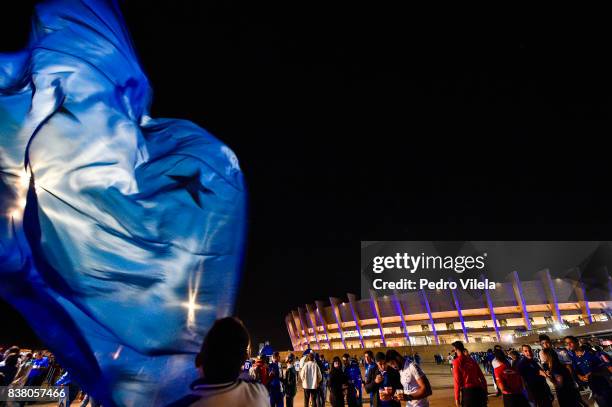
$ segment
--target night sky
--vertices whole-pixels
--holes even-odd
[[[277,349],[290,347],[283,319],[287,312],[299,305],[359,291],[359,240],[610,239],[612,222],[609,195],[610,154],[607,141],[610,131],[612,68],[609,61],[610,37],[595,20],[541,18],[526,10],[494,11],[485,19],[481,10],[363,10],[360,18],[330,8],[330,2],[285,2],[187,1],[122,3],[121,7],[154,92],[152,116],[190,119],[214,134],[237,152],[250,192],[249,243],[237,312],[250,330],[255,344],[268,338]],[[20,1],[17,10],[0,14],[0,50],[18,49],[27,39],[30,5]],[[0,312],[8,329],[0,329],[0,341],[34,341],[27,325],[2,303]]]

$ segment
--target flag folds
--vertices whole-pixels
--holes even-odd
[[[151,118],[147,112],[151,99],[150,85],[140,66],[116,2],[100,0],[51,0],[37,6],[29,46],[21,52],[0,56],[0,295],[16,307],[82,387],[107,405],[161,405],[179,397],[194,377],[193,357],[214,319],[231,314],[240,275],[245,223],[245,190],[241,171],[234,153],[209,133],[189,121]]]

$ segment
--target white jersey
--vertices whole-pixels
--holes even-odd
[[[406,394],[411,394],[416,392],[419,388],[417,380],[425,377],[425,375],[419,366],[415,362],[411,362],[408,360],[406,360],[404,367],[400,372],[400,381]],[[429,405],[427,398],[417,400],[407,401],[407,406],[416,407],[428,407]]]
[[[262,384],[240,381],[220,384],[198,384],[193,387],[192,397],[200,397],[187,406],[191,407],[218,407],[223,406],[246,407],[269,407],[270,403],[267,389]]]

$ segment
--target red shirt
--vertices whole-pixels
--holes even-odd
[[[264,386],[267,386],[269,381],[269,375],[268,370],[266,366],[263,361],[257,360],[255,363],[255,369],[259,371],[258,377],[261,382]]]
[[[461,355],[452,361],[453,368],[454,390],[455,400],[460,400],[460,390],[466,388],[475,388],[479,387],[484,389],[486,392],[487,388],[486,380],[479,366],[470,356]]]
[[[523,389],[523,385],[521,377],[517,370],[502,363],[502,364],[494,369],[495,377],[498,383],[502,383],[504,387],[503,394],[518,394],[522,393]]]

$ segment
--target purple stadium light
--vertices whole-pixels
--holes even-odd
[[[517,271],[513,271],[511,274],[513,281],[513,287],[515,295],[517,302],[521,309],[524,319],[527,330],[531,330],[532,328],[528,313],[527,308],[522,289],[522,285],[518,275]]]
[[[432,329],[436,343],[437,344],[439,345],[439,340],[435,326],[429,302],[426,294],[424,290],[425,289],[421,289],[421,293],[426,307]]]
[[[397,295],[398,294],[394,292],[393,297],[396,309],[397,312],[400,317],[403,330],[404,330],[405,335],[408,345],[410,345],[410,339],[406,324],[403,310],[401,304]]]
[[[333,349],[332,348],[327,328],[327,324],[322,315],[320,309],[319,301],[315,302],[316,307],[315,312],[316,310],[316,316],[318,317],[319,321],[322,325],[323,326],[326,339],[329,349]]]
[[[378,306],[375,294],[373,290],[370,290],[370,302],[371,308],[376,318],[380,332],[380,338],[384,347],[386,347],[386,342],[379,313]]]
[[[354,295],[349,293],[347,296],[349,300],[349,304],[352,315],[355,322],[356,329],[358,333],[360,339],[360,343],[362,348],[365,348],[363,338],[359,324],[356,312],[353,304],[355,300],[355,296]]]
[[[459,300],[455,289],[451,289],[451,291],[455,306],[457,310],[461,325],[464,337],[466,343],[469,343],[469,341],[465,324],[461,309]]]
[[[341,319],[337,303],[334,299],[330,297],[330,303],[332,307],[332,312],[334,316],[337,323],[338,329],[344,349],[347,349],[341,323]]]
[[[306,305],[307,321],[309,322],[314,334],[317,346],[317,350],[320,350],[321,348],[318,337],[317,329],[316,328],[316,324],[312,323],[315,321],[313,321],[311,312],[310,307],[307,303]]]
[[[300,318],[298,314],[294,311],[292,311],[292,314],[294,318],[294,321],[298,321],[300,326],[298,328],[298,336],[299,334],[303,339],[301,339],[302,347],[303,348],[304,343],[304,339],[306,340],[307,347],[310,348],[310,342],[307,333],[306,329],[304,327],[303,323]]]
[[[485,297],[486,297],[487,304],[493,324],[498,342],[501,342],[501,338],[497,321],[496,315],[494,309],[493,303],[488,289],[484,288]],[[484,281],[485,279],[484,275],[481,275],[480,278],[481,281]]]

